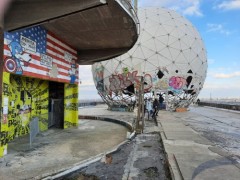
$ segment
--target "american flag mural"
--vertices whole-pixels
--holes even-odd
[[[10,73],[31,77],[61,82],[74,84],[78,84],[78,65],[76,64],[77,56],[77,51],[57,38],[50,32],[49,32],[40,26],[37,26],[13,32],[4,32],[4,70]]]

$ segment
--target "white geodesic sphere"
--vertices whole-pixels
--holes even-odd
[[[207,62],[206,51],[202,40],[198,32],[190,22],[182,16],[178,14],[174,11],[162,8],[147,8],[138,10],[138,15],[140,23],[140,35],[135,45],[126,53],[121,56],[108,60],[93,64],[92,68],[93,78],[97,89],[102,98],[110,105],[115,104],[128,104],[130,100],[138,89],[140,82],[140,77],[144,76],[144,89],[145,93],[153,91],[156,93],[164,92],[166,96],[165,100],[172,109],[179,107],[187,107],[197,96],[202,88],[206,77],[207,69]]]

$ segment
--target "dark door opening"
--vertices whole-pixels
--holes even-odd
[[[52,127],[59,128],[63,129],[64,127],[64,85],[63,83],[53,82],[50,81],[49,84],[49,120],[48,127],[50,128]]]

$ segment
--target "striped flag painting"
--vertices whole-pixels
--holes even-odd
[[[31,77],[49,80],[61,82],[74,84],[78,84],[78,65],[76,64],[77,56],[77,51],[57,38],[50,32],[49,32],[40,26],[37,26],[13,32],[4,32],[4,70],[10,73]]]

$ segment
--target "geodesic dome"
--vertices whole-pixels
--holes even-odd
[[[188,20],[174,11],[162,8],[148,8],[144,9],[139,9],[138,14],[140,25],[140,35],[135,45],[126,53],[118,57],[108,60],[93,64],[92,69],[94,82],[100,95],[109,106],[119,105],[130,106],[134,99],[140,85],[140,77],[144,77],[144,92],[151,95],[160,93],[165,94],[165,100],[169,108],[173,110],[179,107],[188,107],[197,96],[202,88],[206,77],[207,69],[207,62],[206,51],[202,40],[198,32]]]

